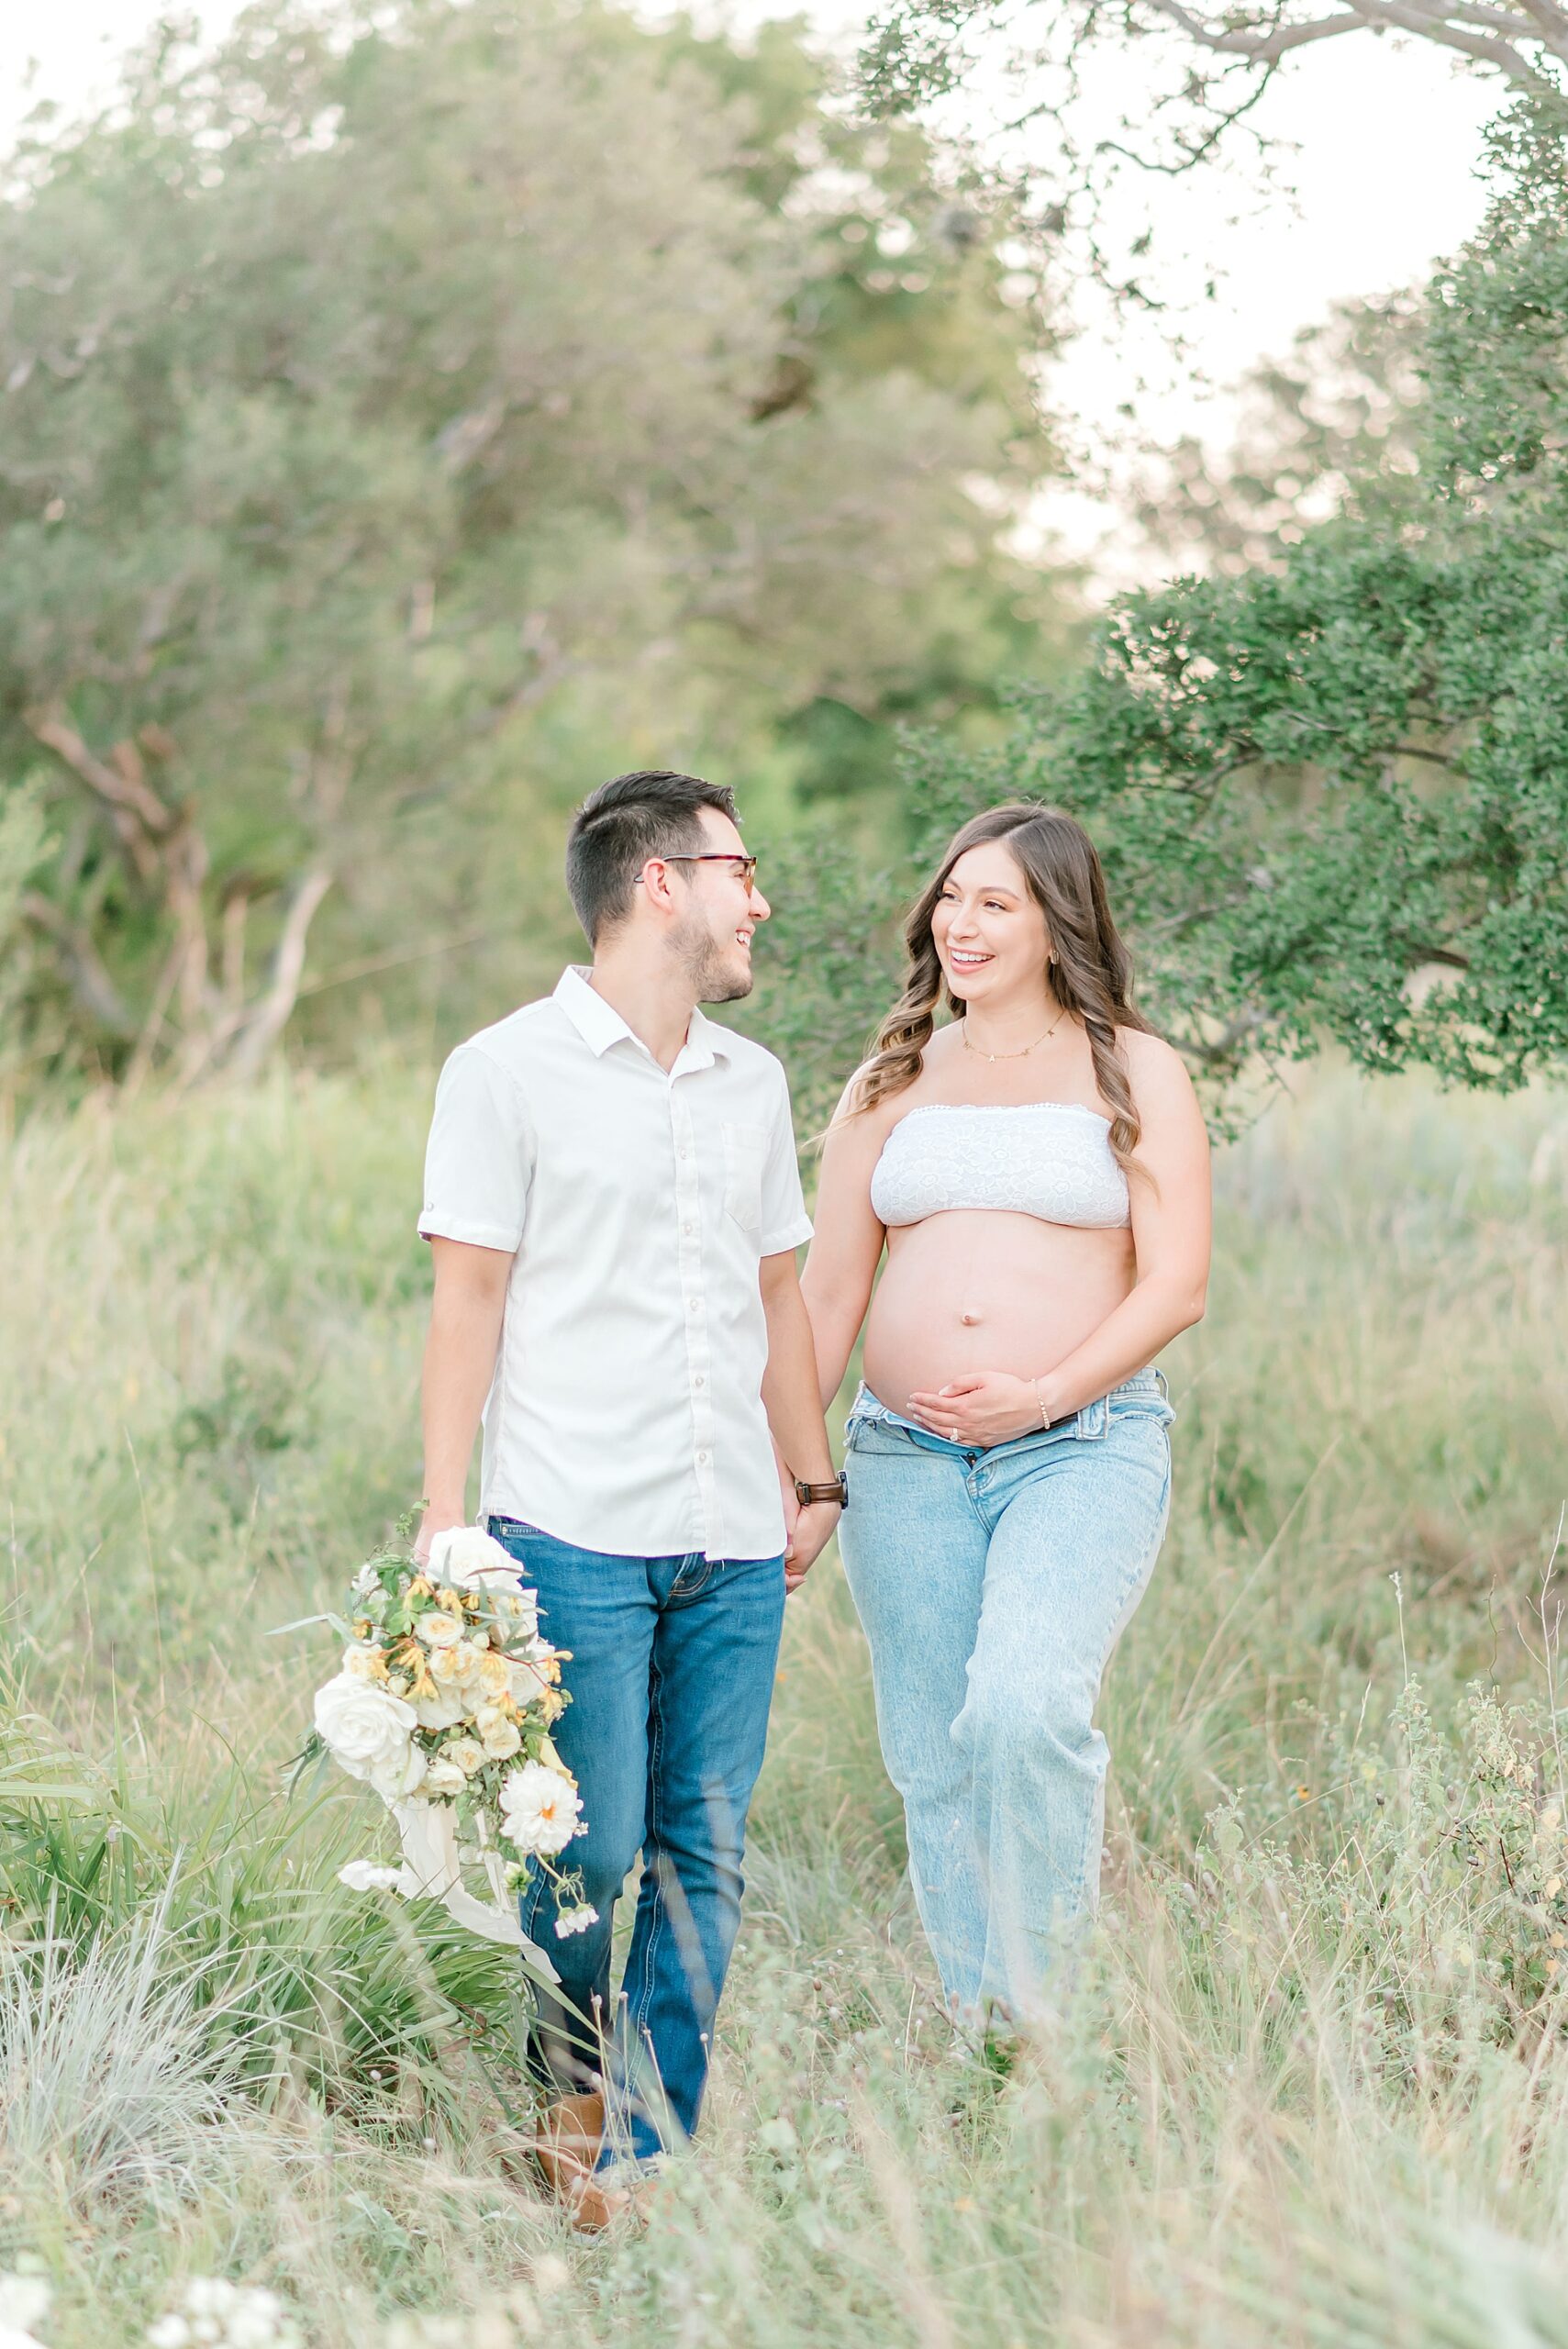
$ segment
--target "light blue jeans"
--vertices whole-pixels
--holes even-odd
[[[974,2021],[994,2007],[1020,2021],[1036,2007],[1056,1948],[1097,1900],[1108,1746],[1093,1720],[1105,1667],[1149,1580],[1163,1537],[1170,1502],[1169,1408],[1162,1376],[1151,1368],[1051,1429],[984,1450],[964,1450],[890,1412],[863,1386],[847,1421],[850,1502],[839,1531],[846,1574],[870,1647],[882,1753],[905,1806],[911,1876],[917,1904],[953,2011]]]

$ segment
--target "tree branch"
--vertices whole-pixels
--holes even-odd
[[[310,925],[335,876],[328,866],[317,865],[307,870],[295,883],[273,957],[268,987],[241,1030],[227,1064],[230,1073],[244,1081],[255,1077],[293,1013],[301,983]]]
[[[100,1029],[115,1038],[128,1039],[137,1033],[137,1025],[95,946],[89,931],[48,897],[34,890],[23,893],[18,908],[23,918],[51,939],[64,962],[72,996]]]

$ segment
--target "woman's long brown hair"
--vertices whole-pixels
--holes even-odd
[[[1131,961],[1112,920],[1099,857],[1085,829],[1071,816],[1041,806],[1018,803],[997,807],[972,819],[954,835],[937,872],[912,907],[904,929],[908,963],[904,990],[881,1026],[855,1087],[851,1108],[858,1113],[906,1088],[918,1074],[939,1005],[962,1018],[965,1004],[946,986],[931,930],[932,914],[955,863],[967,851],[982,843],[1006,841],[1045,918],[1052,961],[1050,976],[1058,1001],[1086,1030],[1099,1092],[1111,1109],[1110,1144],[1117,1160],[1126,1170],[1140,1137],[1140,1122],[1117,1035],[1118,1028],[1151,1031],[1130,999]]]

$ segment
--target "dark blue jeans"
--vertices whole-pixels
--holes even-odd
[[[550,1954],[562,1976],[557,1991],[541,1995],[529,2052],[536,2077],[559,2091],[580,2090],[602,2076],[612,2117],[606,2152],[643,2157],[679,2145],[695,2128],[708,2069],[713,2022],[740,1918],[744,1829],[751,1796],[762,1763],[785,1598],[782,1558],[710,1562],[699,1556],[624,1557],[580,1549],[509,1518],[491,1516],[487,1529],[517,1558],[538,1594],[544,1634],[571,1655],[562,1674],[573,1700],[553,1732],[558,1750],[578,1782],[588,1831],[561,1854],[562,1868],[580,1868],[599,1923],[564,1941],[556,1937],[554,1894],[541,1875],[521,1895],[522,1929]],[[614,1906],[640,1849],[644,1869],[620,1996],[612,2007],[610,1976]]]

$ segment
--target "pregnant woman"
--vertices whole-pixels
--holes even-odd
[[[1007,806],[963,826],[907,919],[908,982],[838,1110],[825,1145],[815,1238],[804,1277],[825,1401],[837,1393],[869,1303],[864,1375],[847,1429],[851,1503],[840,1531],[847,1575],[871,1650],[882,1751],[905,1805],[913,1887],[953,2013],[969,2023],[1028,2020],[1058,1943],[1097,1898],[1107,1748],[1093,1720],[1106,1663],[1150,1578],[1169,1514],[1171,1413],[1154,1356],[1203,1311],[1210,1243],[1206,1130],[1183,1063],[1131,1007],[1127,953],[1113,925],[1096,851],[1074,819],[1037,806]]]

